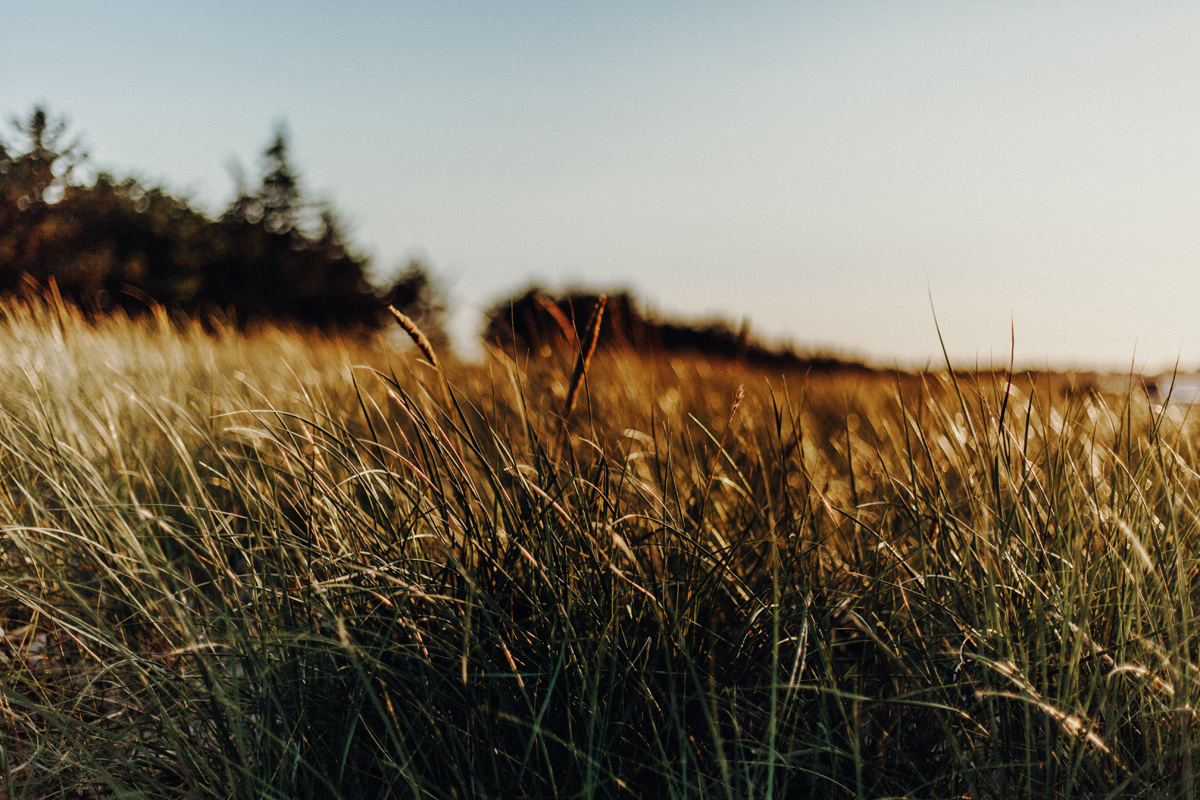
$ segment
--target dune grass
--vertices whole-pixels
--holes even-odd
[[[1194,797],[1196,776],[1198,488],[1196,430],[1185,410],[1155,408],[1139,389],[1112,396],[1055,381],[934,373],[917,376],[771,376],[696,359],[648,361],[597,353],[562,438],[573,354],[527,364],[494,352],[483,365],[443,365],[445,378],[400,347],[266,330],[247,337],[158,320],[85,322],[68,308],[32,300],[6,305],[0,325],[0,674],[0,797],[649,797]]]

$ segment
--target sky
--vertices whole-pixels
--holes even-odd
[[[1200,4],[1190,2],[626,2],[318,2],[298,0],[2,3],[0,9],[0,115],[25,117],[36,103],[67,117],[100,169],[161,183],[215,214],[233,197],[230,165],[237,160],[252,178],[275,124],[284,121],[308,195],[333,201],[381,277],[411,257],[424,259],[448,291],[458,347],[470,355],[484,308],[532,285],[633,291],[649,308],[668,317],[745,319],[763,340],[862,357],[882,366],[939,364],[944,346],[957,366],[1018,365],[1150,371],[1200,367]]]

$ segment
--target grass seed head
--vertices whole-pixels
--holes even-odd
[[[428,339],[413,320],[398,310],[393,306],[389,304],[388,309],[393,315],[401,327],[409,336],[431,365],[440,371],[441,368],[433,349]]]

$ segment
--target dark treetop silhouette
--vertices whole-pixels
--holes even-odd
[[[234,320],[240,325],[265,319],[341,328],[376,327],[388,302],[420,319],[427,329],[437,329],[439,306],[426,269],[416,261],[388,288],[375,288],[366,279],[367,258],[355,252],[330,204],[305,201],[289,159],[286,133],[279,127],[264,152],[261,184],[251,191],[239,180],[237,197],[216,221],[162,188],[101,172],[90,185],[75,179],[88,157],[77,140],[65,139],[66,124],[37,107],[25,121],[14,121],[16,143],[0,140],[0,293],[17,291],[31,279],[40,284],[53,279],[64,296],[92,313],[117,305],[133,311],[144,307],[147,299],[209,319]]]
[[[721,320],[697,323],[665,321],[643,313],[629,292],[608,293],[599,336],[600,345],[608,349],[633,349],[643,355],[666,354],[688,354],[733,361],[772,370],[823,372],[848,370],[869,371],[863,364],[829,355],[800,355],[788,347],[770,348],[752,338],[745,323],[737,330]],[[484,340],[506,352],[547,356],[564,345],[573,349],[581,339],[591,310],[596,306],[598,295],[588,292],[570,292],[554,297],[535,287],[520,295],[498,302],[487,313]]]

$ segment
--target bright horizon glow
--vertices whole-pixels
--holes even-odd
[[[308,195],[332,199],[381,274],[414,254],[425,258],[450,289],[455,340],[469,355],[484,307],[526,286],[627,288],[667,316],[745,318],[764,340],[864,356],[878,365],[941,363],[930,300],[955,365],[1006,365],[1014,329],[1017,365],[1112,369],[1200,368],[1200,102],[1200,7],[1190,3],[943,2],[827,4],[616,3],[588,9],[547,2],[327,4],[275,1],[255,3],[48,2],[8,8],[0,37],[0,112],[24,117],[36,102],[69,119],[101,168],[162,183],[215,213],[233,196],[227,166],[236,156],[253,176],[275,120],[286,120]]]

